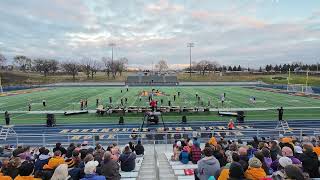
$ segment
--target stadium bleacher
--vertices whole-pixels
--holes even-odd
[[[149,85],[178,85],[178,80],[176,76],[172,75],[132,75],[127,77],[126,85],[142,86]]]

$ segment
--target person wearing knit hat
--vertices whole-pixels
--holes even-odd
[[[292,165],[292,160],[290,158],[286,157],[281,157],[279,160],[279,165],[283,168],[284,168],[288,165]]]
[[[254,157],[249,160],[249,167],[246,171],[245,174],[245,178],[247,179],[256,180],[260,180],[261,178],[265,178],[267,176],[263,168],[262,167],[262,163],[258,158]]]
[[[96,174],[96,167],[100,164],[96,161],[88,161],[90,162],[86,163],[84,170],[85,176],[80,180],[104,180],[106,179],[105,176],[101,176]]]
[[[282,149],[282,156],[290,158],[292,160],[292,164],[294,164],[298,166],[301,166],[302,164],[300,160],[295,157],[294,158],[293,151],[290,147],[284,146]],[[272,162],[271,167],[274,170],[272,171],[277,171],[279,166],[279,160],[276,160]]]
[[[70,177],[68,173],[68,165],[66,164],[62,164],[60,165],[55,169],[53,174],[51,178],[51,180],[68,180]]]
[[[236,162],[235,162],[231,163],[231,164],[229,168],[229,176],[228,180],[240,180],[244,179],[244,172],[243,168],[240,163]]]
[[[215,137],[211,137],[209,141],[209,144],[215,146],[217,146],[217,141]]]
[[[273,173],[272,176],[273,179],[282,179],[286,178],[286,176],[284,172],[284,168],[289,165],[292,165],[292,160],[290,158],[286,157],[282,157],[277,161],[279,161],[279,165],[278,170]]]

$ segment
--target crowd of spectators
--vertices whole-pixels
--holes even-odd
[[[81,144],[77,144],[72,143],[66,148],[61,145],[61,143],[57,143],[51,152],[47,147],[34,148],[19,146],[13,150],[8,146],[0,149],[0,156],[2,160],[0,163],[0,180],[32,180],[37,179],[50,180],[106,180],[104,179],[118,180],[121,178],[120,171],[130,172],[134,170],[136,162],[135,160],[137,155],[144,155],[144,147],[139,140],[137,145],[135,145],[131,142],[123,147],[122,152],[117,144],[111,144],[105,149],[102,145],[98,144],[94,147],[90,147],[87,141],[85,141]]]
[[[171,158],[172,161],[179,161],[184,164],[197,164],[198,168],[194,170],[195,179],[206,180],[210,179],[225,180],[237,180],[241,179],[258,180],[262,180],[273,179],[277,180],[286,179],[292,179],[301,180],[313,178],[320,178],[319,169],[320,161],[320,150],[319,139],[304,136],[300,140],[295,137],[280,137],[279,139],[261,138],[254,137],[252,141],[244,142],[241,140],[233,141],[231,140],[227,141],[223,138],[217,140],[214,136],[207,142],[202,150],[199,145],[199,140],[196,138],[191,139],[187,138],[183,140],[175,142],[173,146],[173,154]]]

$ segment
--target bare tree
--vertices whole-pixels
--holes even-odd
[[[50,60],[38,58],[33,61],[35,71],[42,73],[44,73],[45,78],[50,72],[51,72],[55,73],[58,69],[58,63],[59,65],[58,61],[54,60]]]
[[[214,75],[215,73],[215,72],[220,66],[220,64],[216,61],[211,61],[210,63],[209,61],[208,68],[209,73],[211,71],[212,71]]]
[[[32,63],[31,59],[25,56],[21,55],[18,55],[14,57],[14,62],[16,65],[17,63],[20,68],[20,70],[25,72],[26,70],[30,70],[31,68]]]
[[[102,61],[105,67],[105,70],[107,74],[108,79],[110,76],[111,71],[112,67],[112,62],[111,58],[107,57],[102,57]]]
[[[80,65],[78,63],[74,62],[70,62],[72,61],[64,63],[63,62],[62,67],[66,73],[71,75],[73,76],[73,80],[75,81],[75,77],[78,73],[80,69]]]
[[[197,67],[201,74],[201,71],[203,76],[204,76],[206,71],[210,70],[209,69],[209,66],[210,62],[206,60],[203,60],[197,63]]]
[[[122,72],[126,70],[126,67],[128,63],[128,59],[124,57],[121,58],[115,62],[115,70],[116,74],[118,72],[120,76],[122,76]]]
[[[168,69],[168,65],[166,61],[167,60],[160,60],[156,66],[159,70],[159,72],[166,71]]]
[[[7,60],[5,56],[0,53],[0,67],[2,64],[3,66],[6,61]]]
[[[88,79],[89,77],[91,72],[92,66],[92,60],[88,58],[84,58],[83,60],[82,58],[82,63],[81,68],[83,71],[87,76]]]
[[[93,60],[91,66],[91,78],[93,79],[94,76],[97,72],[98,71],[100,70],[101,64],[99,61],[95,60]]]

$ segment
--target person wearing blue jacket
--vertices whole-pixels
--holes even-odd
[[[184,146],[184,147],[181,153],[180,152],[179,160],[184,164],[188,164],[189,162],[189,155],[187,146]]]

